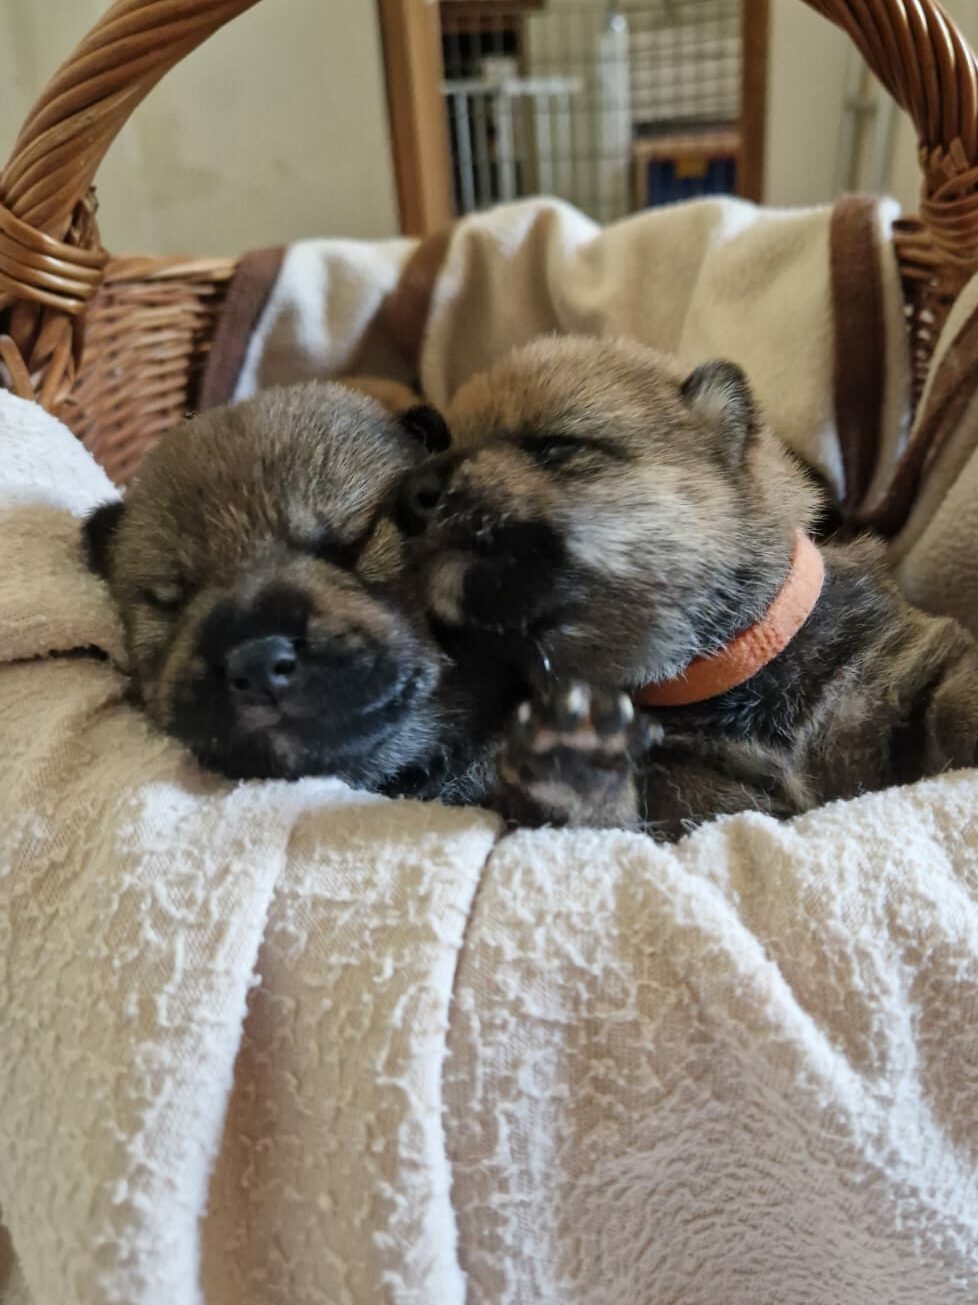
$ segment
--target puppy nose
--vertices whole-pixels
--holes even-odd
[[[400,493],[400,525],[410,533],[418,533],[423,530],[438,504],[451,476],[454,460],[435,458],[407,477],[402,485]]]
[[[294,642],[285,636],[275,635],[248,639],[232,647],[225,659],[226,674],[232,689],[238,693],[255,693],[277,699],[288,688],[297,668],[297,657]]]

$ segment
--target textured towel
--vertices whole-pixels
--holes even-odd
[[[524,833],[505,841],[489,863],[475,905],[457,978],[446,1086],[448,1149],[453,1162],[460,1251],[473,1302],[513,1305],[960,1305],[978,1298],[978,836],[975,824],[978,776],[969,773],[824,809],[785,826],[753,814],[718,822],[670,849],[635,835]]]

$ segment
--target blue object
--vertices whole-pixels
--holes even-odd
[[[735,186],[736,159],[731,154],[694,162],[680,159],[649,160],[646,170],[646,207],[653,207],[712,194],[732,194]]]

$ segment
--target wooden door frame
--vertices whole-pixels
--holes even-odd
[[[761,204],[764,200],[769,28],[770,22],[770,0],[741,0],[741,81],[740,146],[737,173],[737,195]]]
[[[450,164],[450,148],[441,85],[443,73],[439,6],[431,0],[377,0],[385,69],[389,128],[401,229],[406,236],[424,236],[448,224],[454,216]]]

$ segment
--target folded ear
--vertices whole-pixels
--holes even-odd
[[[111,543],[123,515],[124,505],[122,500],[101,505],[84,521],[82,529],[83,546],[87,563],[91,570],[103,578],[108,578],[111,547]]]
[[[756,404],[745,373],[736,364],[726,361],[710,361],[696,368],[681,385],[681,394],[687,406],[718,433],[720,440],[720,453],[725,463],[732,469],[739,465],[750,438],[756,433],[759,425]]]
[[[396,419],[403,429],[430,453],[439,453],[447,451],[451,442],[451,437],[448,427],[440,413],[433,406],[421,404],[413,406],[398,413]]]

